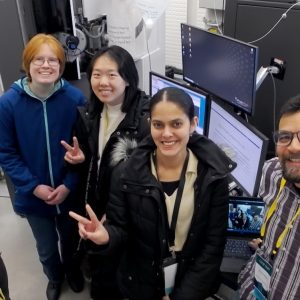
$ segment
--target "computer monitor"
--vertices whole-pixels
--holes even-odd
[[[237,163],[237,167],[231,173],[233,179],[243,191],[245,195],[256,196],[258,191],[261,175],[262,167],[266,157],[268,142],[268,138],[265,136],[239,116],[229,112],[218,102],[216,100],[212,100],[210,109],[208,125],[208,137],[216,143],[231,159]]]
[[[198,28],[181,23],[182,56],[183,74],[183,79],[188,82],[229,103],[239,110],[253,116],[256,91],[256,78],[258,59],[258,48],[254,46],[238,40],[217,34]]]
[[[190,95],[193,100],[195,108],[195,115],[198,116],[198,123],[196,131],[201,134],[206,134],[207,104],[207,97],[206,93],[196,88],[191,87],[184,83],[181,83],[177,81],[154,72],[150,72],[150,95],[152,96],[157,93],[161,89],[167,87],[175,87],[179,88],[183,90]]]

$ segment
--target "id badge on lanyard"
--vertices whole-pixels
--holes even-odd
[[[174,288],[177,269],[178,264],[176,258],[174,257],[169,257],[163,261],[164,278],[165,282],[165,293],[166,295],[170,295],[172,292]]]
[[[255,296],[257,300],[263,300],[267,299],[269,291],[270,291],[270,283],[272,271],[272,265],[263,258],[258,254],[256,254],[255,268],[254,285],[253,295]]]
[[[165,284],[165,294],[170,295],[174,289],[175,281],[176,274],[178,265],[176,257],[174,245],[175,245],[175,232],[178,215],[183,191],[185,182],[185,175],[189,158],[189,152],[187,152],[186,158],[181,172],[179,184],[177,191],[173,212],[172,217],[171,224],[169,230],[168,238],[170,251],[172,256],[168,257],[164,259],[163,264]]]

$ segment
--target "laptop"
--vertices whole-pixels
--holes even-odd
[[[221,269],[222,272],[228,272],[239,273],[241,269],[249,259],[254,252],[248,245],[248,242],[255,238],[260,237],[260,229],[262,225],[265,212],[265,204],[261,198],[241,196],[230,196],[229,198],[227,232],[227,239]]]

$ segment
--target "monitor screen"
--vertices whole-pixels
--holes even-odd
[[[260,234],[260,230],[262,225],[265,212],[265,202],[261,198],[249,197],[229,197],[228,216],[228,220],[227,233],[230,237],[232,235],[241,236],[245,236],[249,237],[253,234],[256,239]]]
[[[181,83],[175,80],[169,79],[171,78],[166,77],[154,72],[150,72],[150,95],[152,96],[157,93],[160,89],[167,87],[175,87],[179,88],[183,90],[190,95],[193,100],[195,108],[195,115],[198,116],[198,123],[196,131],[201,134],[205,134],[206,124],[207,101],[207,97],[205,92],[199,90],[191,87],[184,83]]]
[[[230,113],[214,100],[212,100],[211,105],[208,124],[208,137],[216,143],[231,159],[237,163],[237,167],[231,173],[233,179],[242,189],[246,195],[256,196],[258,191],[263,163],[264,163],[266,156],[268,142],[268,138],[261,133],[254,127],[241,118],[240,116]]]
[[[258,58],[258,48],[244,42],[184,24],[181,24],[182,55],[183,75],[184,80],[231,104],[239,110],[251,115],[254,113],[254,103],[256,91],[256,78]]]

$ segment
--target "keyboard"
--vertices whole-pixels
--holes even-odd
[[[224,252],[224,256],[230,257],[249,258],[252,254],[252,252],[249,246],[248,245],[248,240],[236,239],[229,239],[231,238],[227,239],[227,240]]]

